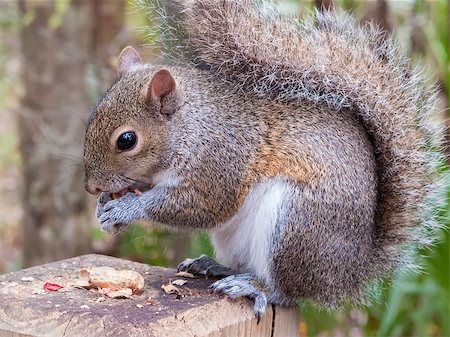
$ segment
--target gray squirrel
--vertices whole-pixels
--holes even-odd
[[[124,49],[118,58],[118,78],[100,101],[90,117],[86,133],[84,156],[86,190],[99,196],[97,214],[102,230],[113,232],[123,230],[134,220],[155,221],[180,230],[206,229],[211,235],[217,262],[206,256],[186,260],[179,265],[179,270],[221,278],[212,284],[212,289],[234,298],[246,296],[254,299],[254,312],[260,318],[268,303],[290,306],[301,300],[309,300],[327,307],[336,307],[348,302],[365,303],[367,286],[401,267],[415,267],[409,248],[431,242],[428,229],[436,225],[430,205],[437,200],[439,151],[429,151],[431,144],[439,144],[440,125],[432,122],[437,90],[427,82],[420,69],[412,69],[407,58],[390,37],[385,38],[374,26],[361,27],[349,15],[317,12],[310,19],[301,20],[278,13],[275,5],[263,1],[239,0],[194,0],[171,3],[182,8],[176,20],[167,20],[179,33],[170,46],[179,54],[175,65],[145,64],[131,46]]]

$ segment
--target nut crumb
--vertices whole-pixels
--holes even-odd
[[[162,290],[163,289],[165,293],[170,294],[181,294],[181,293],[180,289],[175,286],[171,284],[166,284],[168,285],[161,285]]]
[[[190,278],[195,278],[195,277],[192,273],[181,271],[183,272],[178,272],[174,275],[176,276]]]
[[[104,301],[107,299],[104,297],[99,297],[98,299],[97,297],[96,303],[99,303]]]
[[[113,291],[125,291],[125,289],[129,289],[133,294],[137,294],[141,292],[144,286],[144,279],[138,272],[131,270],[116,270],[110,267],[95,267],[91,268],[84,268],[80,269],[80,277],[86,281],[87,281],[87,288],[92,288],[96,289],[101,288],[109,288]]]
[[[173,281],[170,283],[176,286],[182,286],[188,282],[186,280],[178,279]]]

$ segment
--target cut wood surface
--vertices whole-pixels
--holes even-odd
[[[229,337],[255,336],[280,337],[299,336],[299,310],[268,306],[265,314],[258,325],[252,310],[252,303],[248,299],[230,300],[224,296],[210,293],[207,288],[214,280],[199,278],[194,279],[176,276],[174,269],[161,268],[111,257],[91,254],[39,266],[0,276],[0,337],[12,336],[145,336],[166,337],[214,336]],[[74,287],[80,279],[80,268],[105,267],[138,271],[144,278],[145,284],[141,294],[133,294],[131,298],[115,299],[102,296],[98,291]],[[160,287],[178,279],[184,279],[186,283],[177,287],[182,294],[168,294]],[[65,287],[57,291],[44,291],[44,283],[53,283]]]

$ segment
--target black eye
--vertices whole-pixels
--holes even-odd
[[[135,133],[131,131],[129,131],[121,134],[118,138],[117,142],[117,146],[118,150],[122,151],[131,150],[135,146],[137,141],[137,137]]]

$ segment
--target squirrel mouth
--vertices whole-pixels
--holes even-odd
[[[151,187],[150,185],[144,184],[139,184],[124,188],[121,190],[117,192],[111,193],[111,197],[115,200],[120,198],[127,194],[128,193],[134,193],[138,196],[139,196],[144,192],[150,189]]]

